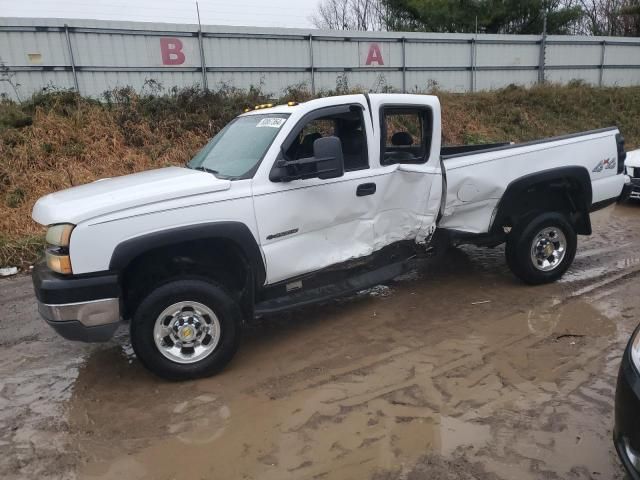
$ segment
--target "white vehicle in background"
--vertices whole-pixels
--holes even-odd
[[[640,149],[628,152],[626,162],[625,160],[626,171],[630,179],[630,183],[625,188],[625,193],[623,196],[627,199],[640,200]]]
[[[234,119],[183,168],[171,167],[95,182],[42,197],[33,208],[33,219],[48,227],[46,262],[34,268],[33,281],[42,317],[67,339],[101,342],[111,337],[121,320],[129,320],[133,348],[143,365],[164,378],[183,379],[211,375],[227,364],[237,350],[242,325],[261,313],[281,311],[365,289],[398,276],[410,266],[410,259],[441,243],[438,239],[492,247],[506,242],[506,260],[513,273],[529,285],[555,281],[570,267],[577,249],[577,234],[591,235],[590,212],[617,201],[625,184],[623,139],[615,127],[520,144],[442,146],[440,103],[436,96],[396,94],[362,94],[315,99],[301,104],[262,105]]]

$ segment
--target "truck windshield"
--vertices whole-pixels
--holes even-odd
[[[287,118],[290,114],[281,114],[271,113],[238,117],[232,121],[207,143],[199,153],[186,166],[190,168],[209,172],[219,177],[231,179],[244,177],[256,167],[264,155]]]

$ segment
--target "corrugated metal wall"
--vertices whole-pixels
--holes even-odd
[[[76,88],[84,95],[99,96],[106,90],[120,86],[130,86],[140,91],[151,78],[166,88],[199,85],[214,88],[226,84],[241,88],[260,85],[267,92],[278,94],[288,87],[302,84],[312,91],[335,89],[337,82],[374,91],[423,91],[436,84],[442,89],[459,92],[500,88],[510,84],[530,85],[543,80],[560,83],[578,80],[602,86],[640,84],[640,39],[604,37],[537,36],[315,31],[297,29],[203,26],[201,33],[195,25],[48,19],[20,19],[0,18],[0,94],[24,98],[45,87]]]

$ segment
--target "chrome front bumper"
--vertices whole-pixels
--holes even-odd
[[[626,200],[631,199],[640,200],[640,178],[631,177],[627,176],[625,184],[623,188],[622,200]]]
[[[38,302],[38,309],[44,320],[62,336],[68,339],[89,342],[99,342],[108,340],[119,326],[121,314],[119,300],[122,296],[118,281],[118,276],[112,272],[100,272],[90,275],[61,275],[51,271],[44,263],[39,263],[34,266],[32,274],[34,289]]]
[[[38,310],[43,319],[59,334],[67,339],[88,342],[103,342],[111,338],[120,324],[120,303],[118,298],[108,298],[82,302],[63,304],[46,304],[38,301]]]

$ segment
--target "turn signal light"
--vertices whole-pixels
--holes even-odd
[[[48,268],[55,272],[67,275],[68,274],[72,274],[72,270],[71,263],[69,255],[58,255],[51,251],[47,251],[45,255]]]

